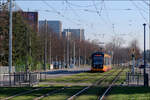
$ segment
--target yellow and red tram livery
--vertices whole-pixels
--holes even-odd
[[[103,72],[107,71],[111,69],[111,56],[102,52],[96,52],[92,54],[92,64],[91,71],[99,71]]]

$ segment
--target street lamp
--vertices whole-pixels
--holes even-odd
[[[69,46],[69,42],[70,38],[69,40],[70,35],[70,31],[71,30],[67,29],[67,68],[69,68],[69,63],[70,65],[69,60],[70,62],[69,57],[69,52],[70,54],[69,49],[70,51]]]
[[[12,16],[13,18],[12,11],[12,0],[10,0],[9,3],[9,12],[10,12],[9,16],[10,14],[9,19],[9,83],[11,86],[11,76],[10,75],[12,71]]]
[[[146,29],[146,24],[145,23],[143,24],[144,28],[144,73],[143,71],[144,77],[144,86],[148,86],[148,74],[146,74],[146,54],[145,50],[146,46],[146,31],[145,27]]]

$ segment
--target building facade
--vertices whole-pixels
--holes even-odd
[[[25,20],[26,22],[31,28],[32,29],[36,32],[38,32],[38,12],[21,12],[21,14]]]
[[[84,31],[84,29],[64,29],[63,33],[63,37],[66,37],[67,36],[67,32],[71,32],[71,37],[70,35],[71,39],[80,40],[80,41],[83,40],[85,40]]]
[[[62,35],[62,22],[60,21],[49,21],[51,20],[47,21],[48,29],[50,29],[55,33],[57,33],[55,34],[61,37]],[[39,29],[45,25],[45,21],[39,21]]]

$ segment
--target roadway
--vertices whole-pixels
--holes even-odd
[[[55,77],[64,76],[76,74],[85,72],[90,71],[90,67],[81,67],[83,68],[79,68],[65,69],[59,69],[49,70],[45,72],[41,72],[41,74],[45,74],[46,72],[46,76],[47,78],[50,77]]]

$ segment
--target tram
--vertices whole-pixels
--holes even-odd
[[[92,54],[92,58],[91,71],[96,71],[105,72],[111,69],[111,56],[110,55],[103,52],[96,52]]]

